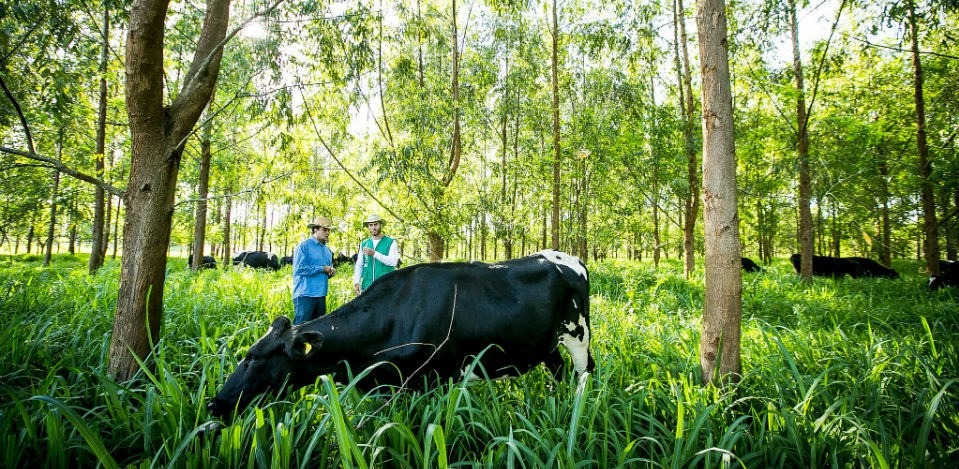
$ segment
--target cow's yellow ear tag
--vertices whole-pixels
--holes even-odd
[[[312,348],[312,345],[308,342],[304,342],[304,346],[303,353],[305,355],[309,354]]]

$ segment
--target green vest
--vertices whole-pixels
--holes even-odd
[[[372,238],[368,238],[361,243],[361,250],[359,262],[363,262],[362,269],[362,277],[361,290],[366,290],[374,280],[389,272],[395,270],[395,267],[386,265],[373,257],[362,254],[362,248],[373,248]],[[384,236],[377,244],[375,251],[384,255],[388,255],[393,242],[392,237]]]

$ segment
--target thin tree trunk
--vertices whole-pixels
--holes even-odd
[[[207,124],[201,143],[201,152],[198,187],[197,194],[197,203],[195,209],[195,221],[193,243],[193,253],[191,267],[193,270],[197,270],[204,264],[203,262],[208,205],[207,201],[209,185],[209,178],[211,159],[211,143],[209,135],[209,127]]]
[[[813,237],[813,227],[811,211],[811,171],[809,161],[809,143],[807,127],[808,121],[806,108],[802,65],[798,33],[798,23],[795,0],[789,0],[793,51],[793,65],[797,94],[797,146],[799,166],[799,201],[800,223],[799,232],[800,242],[801,264],[800,275],[806,281],[811,281],[812,275],[812,259],[814,246]]]
[[[228,185],[227,190],[228,195],[225,198],[224,204],[223,233],[222,262],[223,266],[230,266],[232,261],[231,254],[232,250],[231,241],[231,222],[232,198],[231,194],[233,189],[232,185]]]
[[[429,248],[428,259],[432,262],[437,262],[443,258],[446,246],[443,237],[434,232],[429,232],[427,235]]]
[[[57,208],[59,196],[60,174],[59,170],[54,169],[52,177],[53,187],[51,195],[50,216],[49,220],[46,240],[44,250],[43,266],[49,266],[52,259],[52,250],[56,224]],[[29,244],[28,251],[29,253]]]
[[[687,165],[687,180],[689,188],[684,199],[684,220],[683,224],[684,252],[684,273],[687,279],[695,268],[695,228],[698,217],[700,195],[699,168],[693,136],[694,128],[694,108],[691,84],[691,80],[684,15],[684,8],[682,0],[676,0],[674,15],[675,29],[679,35],[676,46],[676,52],[677,72],[679,76],[680,100]],[[683,61],[680,65],[680,56]]]
[[[918,26],[915,10],[915,4],[913,0],[908,1],[908,19],[910,31],[914,78],[917,146],[919,161],[919,171],[923,217],[924,253],[926,268],[929,275],[939,275],[939,264],[940,257],[939,248],[937,215],[935,209],[934,195],[931,178],[932,166],[929,153],[925,123],[925,109],[923,89],[923,74],[919,49]]]
[[[101,256],[101,267],[102,265],[102,261],[105,260],[107,251],[109,247],[111,234],[112,234],[111,225],[111,219],[113,211],[113,194],[106,194],[105,200],[106,204],[104,211],[104,224],[102,237],[102,241],[100,246]]]
[[[558,26],[557,0],[553,0],[552,9],[551,78],[553,127],[553,150],[554,154],[553,169],[551,227],[551,247],[555,250],[560,250],[560,203],[561,161],[560,136],[558,81],[558,37],[559,33]]]
[[[733,115],[728,62],[726,12],[724,0],[698,0],[697,9],[702,77],[703,135],[703,178],[705,250],[705,298],[700,346],[700,359],[705,383],[721,384],[738,381],[741,375],[740,347],[741,325],[741,254],[736,197],[736,168]]]
[[[111,255],[113,259],[116,259],[119,245],[119,236],[120,230],[119,225],[120,215],[122,203],[122,199],[118,199],[116,208],[115,215],[113,230],[113,249]]]
[[[104,173],[107,103],[107,84],[106,80],[109,46],[109,8],[105,1],[103,5],[102,28],[102,39],[99,69],[99,98],[96,137],[95,162],[95,174],[98,179],[103,179]],[[95,185],[94,216],[92,230],[92,243],[88,265],[88,271],[92,274],[98,270],[103,265],[105,252],[103,249],[105,228],[108,224],[105,207],[106,203],[104,189],[99,185]]]

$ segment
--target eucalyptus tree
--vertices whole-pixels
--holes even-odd
[[[685,27],[685,10],[682,0],[674,0],[673,7],[674,45],[675,67],[678,78],[677,83],[680,112],[683,124],[683,135],[686,159],[688,188],[683,197],[683,231],[684,273],[688,279],[695,267],[695,228],[698,217],[700,198],[699,169],[694,137],[695,103],[692,90],[692,80],[688,50],[688,40]]]
[[[126,201],[127,208],[123,240],[123,253],[117,303],[108,361],[108,371],[120,379],[130,379],[140,368],[139,363],[146,359],[160,335],[163,313],[163,295],[167,250],[169,245],[178,172],[185,143],[210,98],[217,78],[229,20],[230,0],[208,0],[202,26],[197,30],[194,60],[182,78],[179,92],[168,91],[164,71],[166,21],[170,5],[169,0],[135,0],[131,7],[126,47],[126,99],[131,138],[131,164]]]
[[[499,176],[499,187],[490,211],[495,238],[503,244],[505,258],[513,258],[515,254],[514,244],[528,237],[529,195],[527,190],[520,191],[520,187],[528,188],[534,184],[536,175],[531,164],[537,157],[535,153],[536,141],[534,136],[544,110],[537,81],[543,74],[540,50],[546,49],[542,37],[528,14],[526,2],[488,2],[492,12],[486,28],[476,33],[493,39],[476,47],[479,53],[473,57],[489,57],[488,62],[498,68],[488,91],[493,108],[488,114],[496,118],[489,120],[489,125],[496,126],[499,160],[491,163],[493,174]]]
[[[912,204],[895,203],[897,199],[908,200],[913,198],[914,190],[897,183],[911,173],[915,165],[915,157],[903,151],[911,145],[908,127],[901,124],[910,119],[908,106],[902,104],[910,100],[907,90],[902,87],[902,63],[888,50],[870,47],[861,47],[858,41],[841,41],[838,45],[843,48],[832,60],[824,76],[820,123],[812,130],[822,143],[821,164],[816,185],[823,189],[824,205],[830,212],[831,252],[838,252],[843,245],[850,244],[860,253],[875,255],[888,266],[893,253],[893,223],[902,223]]]
[[[801,264],[800,275],[808,281],[812,276],[812,257],[814,249],[814,227],[811,209],[813,175],[811,162],[809,129],[813,108],[819,88],[820,76],[828,54],[828,47],[836,30],[841,16],[847,5],[847,0],[842,0],[836,12],[836,16],[816,64],[812,71],[812,88],[807,100],[806,79],[799,36],[799,11],[805,4],[800,4],[795,0],[788,0],[784,3],[773,0],[759,2],[760,7],[752,17],[747,16],[746,23],[751,24],[752,28],[742,28],[748,37],[744,40],[765,48],[772,44],[773,37],[768,35],[769,32],[786,31],[790,38],[791,52],[791,76],[793,85],[782,101],[794,101],[795,119],[787,117],[785,106],[777,105],[777,109],[782,118],[790,121],[795,141],[796,158],[799,176],[798,188],[799,234],[799,250],[801,254]],[[760,74],[751,63],[749,74]],[[776,94],[768,88],[764,91],[772,97]]]
[[[918,175],[920,182],[920,195],[923,218],[923,251],[927,270],[932,276],[939,273],[940,248],[933,176],[933,163],[935,159],[928,142],[927,113],[924,83],[927,78],[924,73],[921,46],[923,36],[942,28],[947,28],[950,23],[955,26],[955,13],[959,11],[959,3],[955,0],[897,0],[880,3],[883,11],[880,17],[884,21],[901,24],[907,32],[903,37],[909,41],[908,47],[912,66],[916,137],[916,146],[918,158]],[[941,44],[952,43],[955,50],[954,39]]]
[[[696,12],[701,61],[703,118],[703,178],[705,242],[706,252],[705,298],[699,351],[704,383],[720,384],[739,381],[742,367],[740,357],[742,274],[740,255],[739,222],[736,199],[736,170],[733,113],[729,71],[726,9],[724,0],[697,0]]]
[[[380,137],[366,171],[374,172],[381,183],[389,182],[398,189],[393,199],[407,200],[412,204],[397,204],[400,217],[426,234],[428,258],[435,261],[445,256],[447,239],[470,217],[466,211],[457,210],[458,198],[456,186],[464,151],[477,136],[462,128],[464,106],[477,105],[462,99],[463,86],[471,77],[461,76],[461,57],[471,53],[470,32],[460,28],[460,20],[468,16],[457,9],[457,3],[438,5],[428,2],[417,2],[415,11],[398,8],[397,26],[383,25],[396,40],[384,53],[393,66],[380,72],[384,80],[377,90],[381,94]]]

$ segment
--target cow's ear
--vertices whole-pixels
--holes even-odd
[[[287,353],[294,359],[302,359],[307,358],[317,351],[322,346],[323,336],[321,333],[313,331],[307,331],[296,334],[290,348]]]

